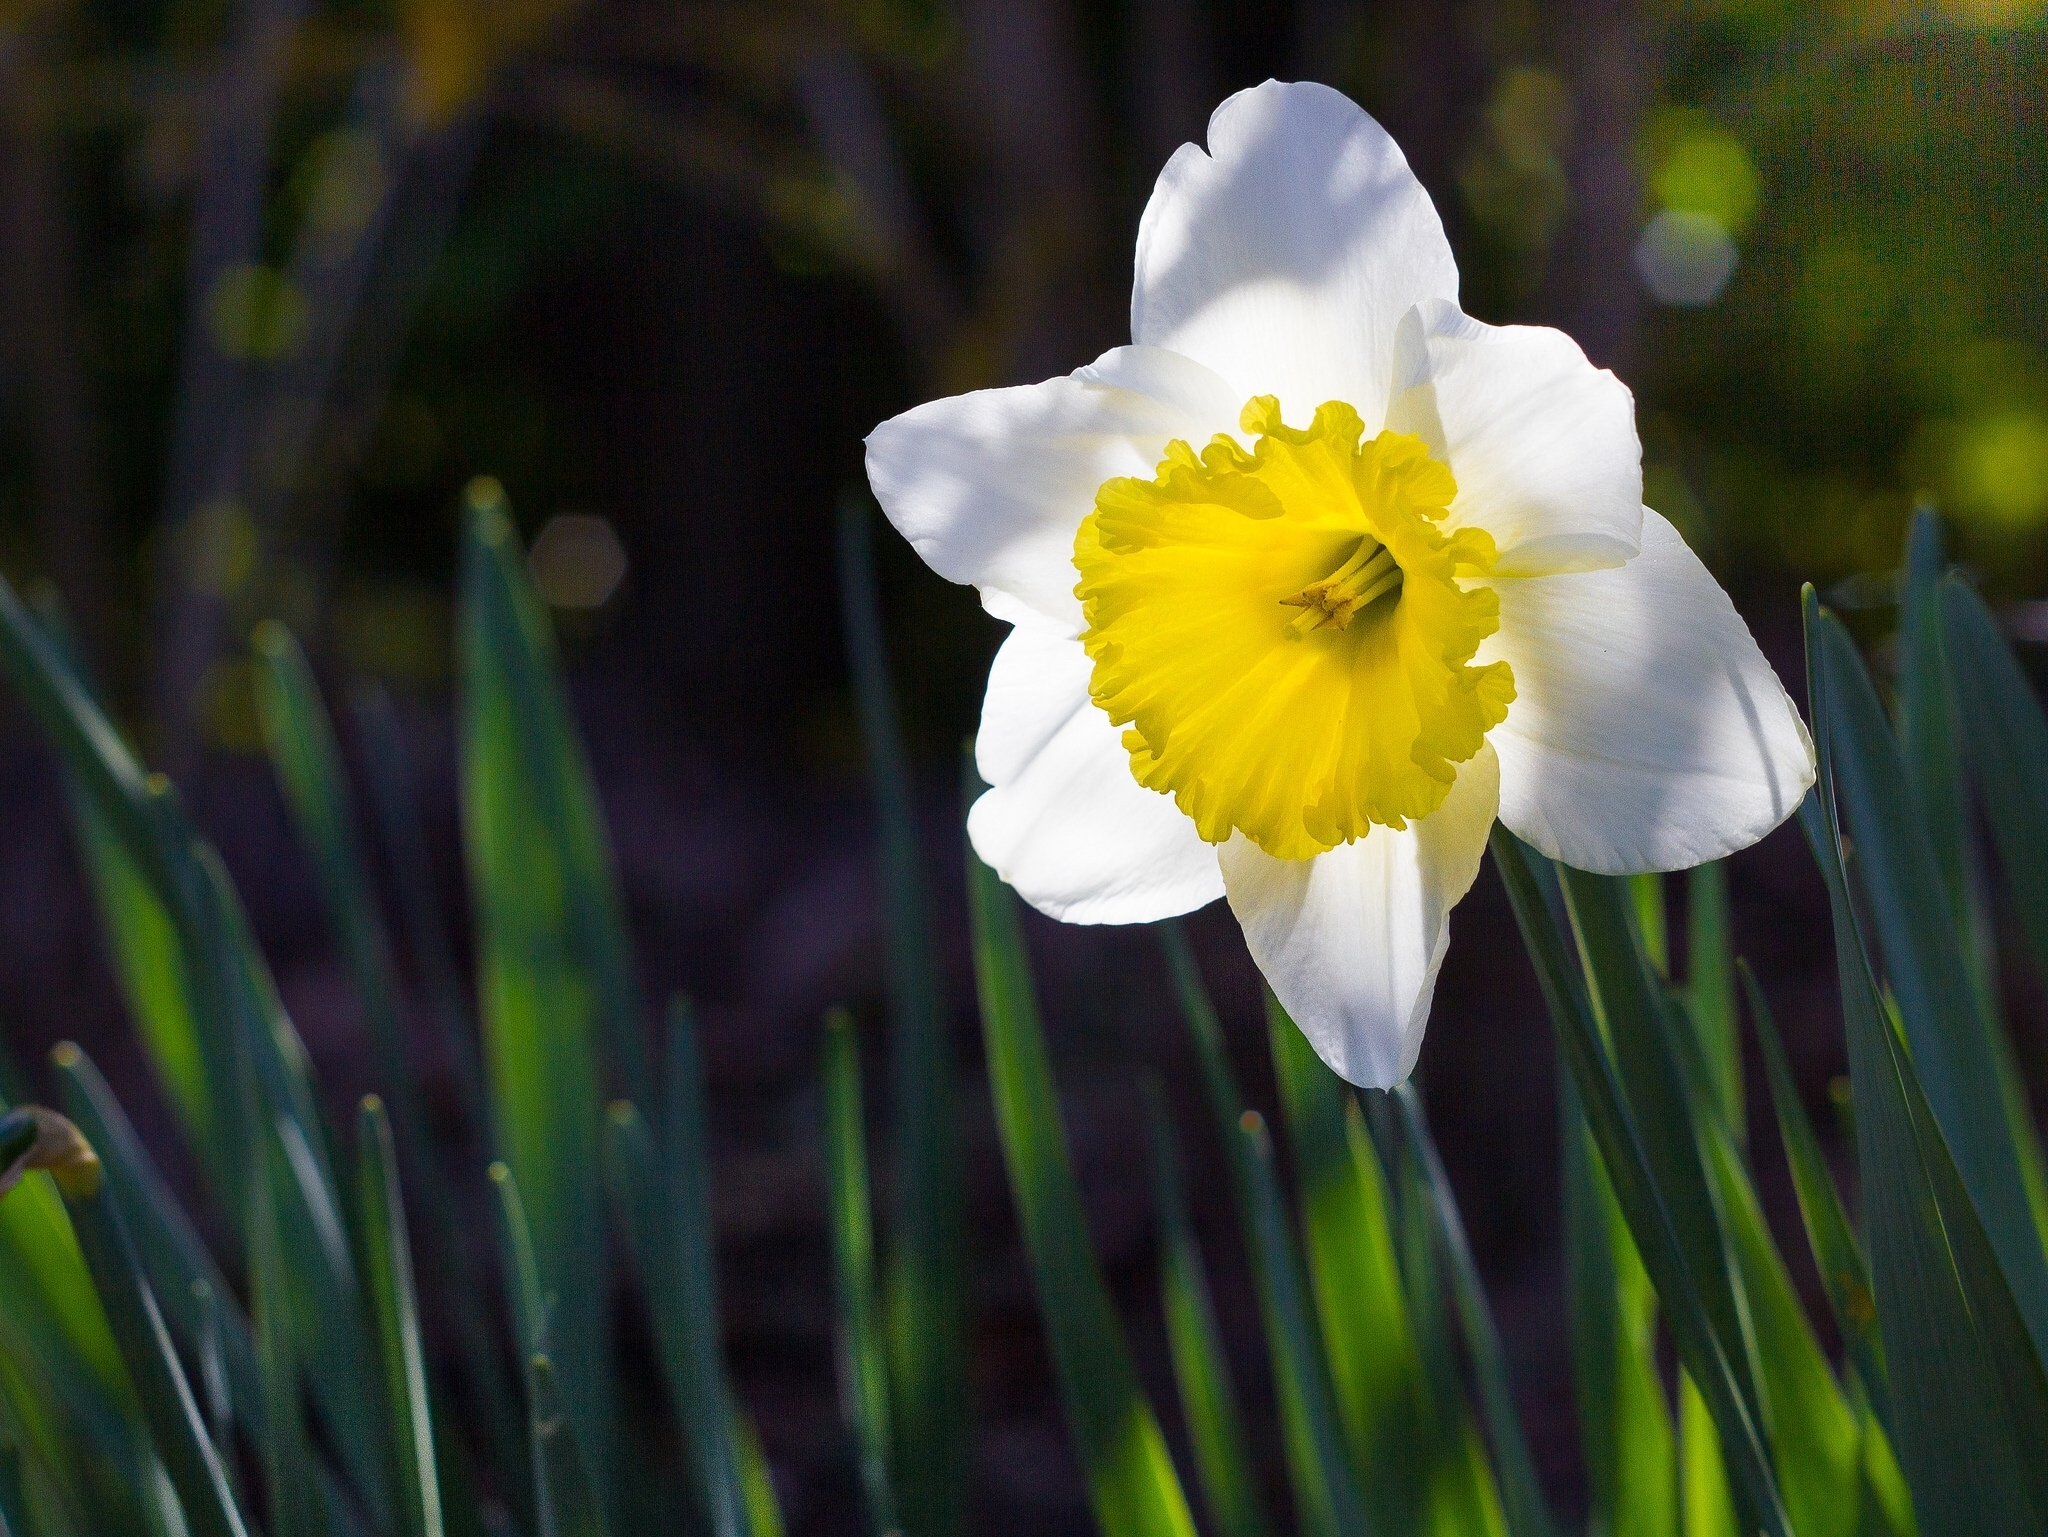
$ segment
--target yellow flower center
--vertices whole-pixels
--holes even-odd
[[[1322,404],[1305,431],[1284,426],[1276,397],[1259,396],[1245,406],[1240,423],[1253,448],[1220,433],[1198,455],[1185,441],[1170,442],[1154,479],[1118,478],[1103,483],[1075,541],[1093,700],[1120,726],[1139,782],[1173,795],[1207,841],[1222,843],[1238,829],[1278,858],[1307,858],[1367,834],[1373,822],[1398,829],[1436,809],[1515,695],[1508,664],[1468,665],[1481,642],[1498,628],[1498,598],[1480,579],[1497,558],[1491,536],[1478,529],[1440,530],[1456,482],[1419,439],[1387,431],[1365,443],[1359,414],[1342,401]]]

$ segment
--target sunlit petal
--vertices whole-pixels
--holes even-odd
[[[1310,860],[1277,860],[1240,836],[1222,849],[1221,862],[1230,901],[1252,952],[1275,994],[1330,1068],[1360,1086],[1390,1087],[1412,1072],[1422,1041],[1437,975],[1448,944],[1450,911],[1474,882],[1495,815],[1500,771],[1490,746],[1460,768],[1452,793],[1438,810],[1401,832],[1376,827],[1367,837]]]
[[[1178,915],[1205,905],[1224,893],[1216,853],[1168,796],[1143,788],[1133,779],[1120,733],[1088,696],[1089,659],[1077,639],[1042,621],[1022,623],[1005,639],[991,670],[976,749],[978,771],[992,786],[970,809],[968,833],[979,856],[1034,906],[1056,918],[1078,923],[1137,923]]]
[[[1511,662],[1519,694],[1504,723],[1490,735],[1501,759],[1501,819],[1519,836],[1550,857],[1601,874],[1680,869],[1727,855],[1758,840],[1793,812],[1814,779],[1811,743],[1791,701],[1728,598],[1667,520],[1645,508],[1642,555],[1616,570],[1497,582],[1501,626],[1479,655]]]
[[[1436,211],[1391,136],[1350,100],[1327,86],[1270,82],[1225,100],[1209,120],[1207,149],[1184,145],[1164,168],[1140,226],[1132,304],[1132,339],[1192,356],[1231,382],[1239,397],[1273,393],[1297,421],[1330,399],[1349,401],[1374,433],[1383,425],[1393,371],[1396,326],[1412,305],[1427,297],[1455,298],[1458,275]]]
[[[1446,301],[1426,301],[1402,321],[1396,397],[1390,409],[1389,428],[1421,438],[1448,465],[1459,487],[1445,527],[1479,527],[1491,535],[1498,551],[1494,572],[1506,576],[1544,575],[1615,567],[1634,556],[1640,546],[1642,518],[1641,454],[1631,392],[1610,372],[1593,367],[1575,341],[1560,331],[1538,326],[1492,327],[1467,317]]]

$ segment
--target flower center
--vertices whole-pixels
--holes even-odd
[[[1498,599],[1482,579],[1497,557],[1490,535],[1476,529],[1439,529],[1457,486],[1417,438],[1386,432],[1366,443],[1357,411],[1340,401],[1321,405],[1308,429],[1286,428],[1274,396],[1250,400],[1240,419],[1252,449],[1221,433],[1200,451],[1172,441],[1154,478],[1105,481],[1075,540],[1093,699],[1120,725],[1139,782],[1173,795],[1206,840],[1221,843],[1240,830],[1278,858],[1305,858],[1434,810],[1515,696],[1508,665],[1469,666],[1480,643],[1498,627]]]

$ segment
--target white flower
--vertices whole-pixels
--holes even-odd
[[[976,749],[988,790],[968,817],[977,853],[1039,910],[1074,923],[1137,923],[1184,913],[1226,894],[1272,989],[1333,1069],[1356,1084],[1391,1086],[1414,1068],[1454,906],[1472,884],[1495,817],[1548,856],[1603,874],[1684,868],[1748,846],[1793,812],[1813,778],[1811,747],[1797,713],[1730,602],[1668,522],[1644,506],[1631,394],[1559,331],[1482,325],[1457,309],[1457,271],[1433,206],[1387,133],[1335,90],[1270,82],[1226,100],[1209,123],[1209,150],[1184,145],[1164,170],[1139,228],[1129,345],[1061,379],[931,402],[883,424],[868,438],[867,473],[888,517],[939,574],[978,587],[987,611],[1015,626],[993,663]]]

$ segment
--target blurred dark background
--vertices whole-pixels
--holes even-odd
[[[450,595],[461,487],[481,473],[505,484],[555,616],[618,852],[649,992],[694,994],[706,1032],[729,1348],[796,1533],[858,1531],[856,1485],[835,1409],[814,1071],[820,1011],[847,1000],[881,1041],[873,829],[841,643],[833,528],[873,423],[930,395],[1063,373],[1125,339],[1130,249],[1151,178],[1225,93],[1272,75],[1339,85],[1393,130],[1444,216],[1475,315],[1564,326],[1636,391],[1650,502],[1679,525],[1731,592],[1797,694],[1798,582],[1814,580],[1881,651],[1905,515],[1924,492],[2022,642],[2048,641],[2048,182],[2048,40],[2041,1],[1598,0],[1228,6],[1209,0],[828,0],[743,5],[540,0],[9,0],[0,4],[0,567],[20,587],[55,586],[115,713],[223,849],[335,1106],[374,1086],[356,1001],[259,745],[245,638],[277,617],[303,638],[335,700],[372,681],[394,697],[451,925],[465,933],[450,727]],[[966,1091],[975,1264],[976,1532],[1088,1531],[990,1127],[959,906],[958,756],[1000,628],[877,525],[888,637],[919,776]],[[1580,1489],[1562,1304],[1551,1038],[1504,901],[1490,870],[1459,912],[1420,1074],[1506,1336],[1545,1478],[1568,1505]],[[1219,1303],[1276,1484],[1280,1456],[1246,1267],[1152,938],[1031,923],[1058,1071],[1094,1231],[1173,1438],[1137,1082],[1153,1066],[1181,1113]],[[189,1174],[107,968],[51,763],[11,700],[0,707],[0,1031],[33,1080],[49,1044],[73,1035],[106,1064],[161,1158]],[[1731,862],[1738,941],[1775,999],[1818,1119],[1842,1060],[1820,886],[1793,833]],[[1190,923],[1254,1100],[1272,1109],[1256,975],[1220,909]],[[1785,1252],[1813,1286],[1774,1134],[1756,1152]],[[2039,999],[2011,976],[2008,1001],[2031,1082],[2048,1077]]]

